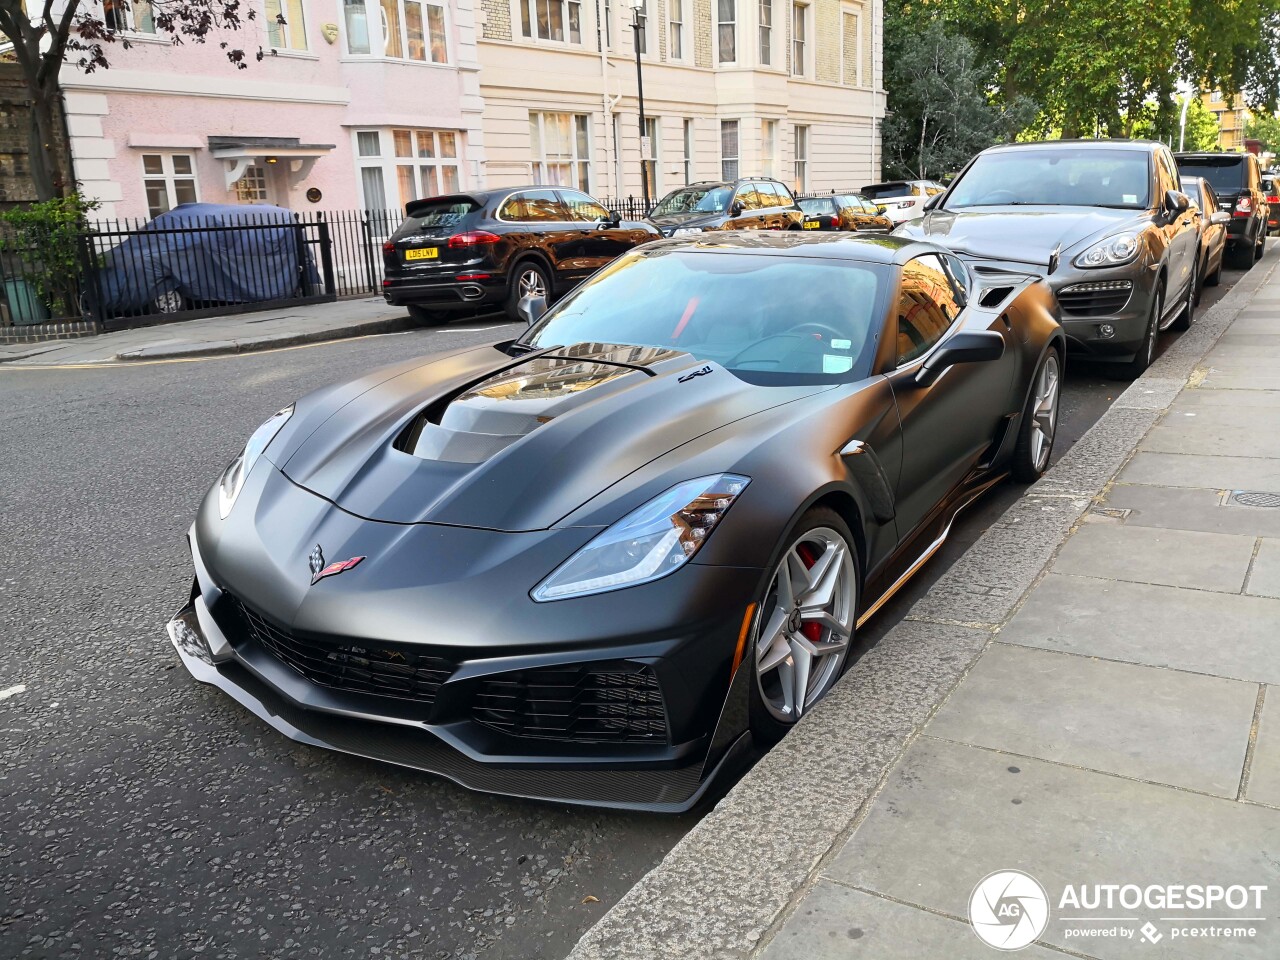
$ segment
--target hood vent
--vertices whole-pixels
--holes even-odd
[[[1001,305],[1010,295],[1015,288],[1011,286],[999,286],[984,290],[978,302],[981,307],[989,309],[993,309]]]

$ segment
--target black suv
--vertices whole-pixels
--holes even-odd
[[[516,308],[521,297],[532,294],[550,301],[631,248],[659,236],[649,224],[623,221],[589,196],[576,190],[543,185],[482,191],[416,200],[406,204],[406,219],[383,245],[384,265],[383,295],[388,303],[406,306],[411,316],[422,323],[439,323],[456,316],[473,315],[500,307],[514,320],[520,319]]]
[[[1227,228],[1227,250],[1235,266],[1246,269],[1263,256],[1268,228],[1268,204],[1257,157],[1249,153],[1175,153],[1176,162],[1182,177],[1201,177],[1209,181],[1218,197],[1220,209],[1230,213],[1231,220]]]
[[[710,181],[694,183],[669,193],[655,205],[648,219],[666,237],[691,234],[712,230],[768,229],[801,230],[805,217],[790,190],[780,182],[766,178],[742,178],[734,181]]]

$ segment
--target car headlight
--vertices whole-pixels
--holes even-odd
[[[682,227],[674,230],[671,236],[675,237],[696,234],[704,231],[704,227]]]
[[[606,592],[653,581],[676,571],[693,557],[747,485],[750,479],[728,473],[693,479],[674,486],[607,528],[575,553],[532,591],[532,599],[541,602]]]
[[[1122,265],[1132,261],[1136,257],[1140,247],[1140,236],[1135,233],[1122,233],[1104,239],[1092,245],[1076,257],[1073,262],[1075,266],[1082,268],[1092,268]]]
[[[218,484],[219,513],[222,520],[228,516],[254,464],[294,412],[294,404],[290,405],[272,416],[253,432],[243,449],[225,470]]]

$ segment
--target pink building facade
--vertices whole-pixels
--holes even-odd
[[[106,15],[130,31],[131,49],[111,49],[112,68],[88,73],[66,66],[62,79],[74,171],[83,193],[101,201],[100,216],[150,218],[183,202],[270,203],[295,210],[390,209],[416,197],[480,184],[485,160],[473,0],[255,0],[258,18],[240,30],[211,36],[208,43],[174,45],[166,34],[156,35],[147,0],[134,0],[127,12],[107,1]],[[218,45],[224,41],[247,52],[247,69],[236,69]]]

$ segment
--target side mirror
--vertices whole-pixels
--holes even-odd
[[[534,324],[547,311],[547,301],[545,297],[532,294],[527,294],[518,301],[517,310],[518,315],[529,325]]]
[[[994,361],[1002,357],[1005,350],[1005,341],[1001,335],[992,331],[960,331],[944,341],[925,362],[915,377],[916,385],[927,386],[935,382],[945,370],[959,363]]]
[[[744,212],[745,208],[741,200],[735,200],[732,204],[730,210],[730,215],[733,217],[738,217]]]
[[[1214,224],[1229,224],[1232,218],[1229,212],[1219,210],[1213,213],[1210,218],[1210,222]]]
[[[619,226],[623,218],[621,214],[617,211],[612,209],[608,211],[608,218],[607,224],[614,227]]]
[[[933,210],[939,205],[944,194],[938,193],[929,197],[923,205],[923,210],[927,212]]]
[[[1171,213],[1176,214],[1182,213],[1188,209],[1190,205],[1190,200],[1186,195],[1178,191],[1170,190],[1165,194],[1165,201],[1166,207]]]

